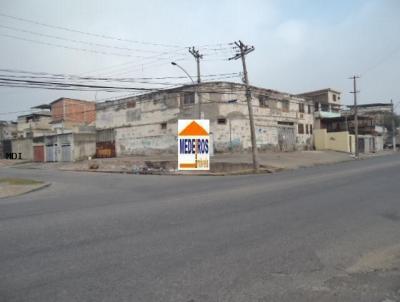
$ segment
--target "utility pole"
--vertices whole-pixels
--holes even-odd
[[[253,113],[251,93],[250,85],[249,83],[246,63],[245,56],[255,50],[254,46],[248,46],[244,44],[239,40],[238,42],[234,42],[237,47],[238,47],[240,52],[233,57],[228,60],[236,60],[241,58],[242,62],[243,70],[243,78],[246,88],[246,96],[249,114],[250,129],[251,135],[252,150],[253,168],[255,172],[259,172],[258,152],[256,142],[256,137],[254,120]]]
[[[357,93],[359,93],[359,91],[357,89],[357,85],[356,80],[361,77],[354,75],[353,76],[349,78],[353,80],[353,91],[349,93],[352,93],[354,97],[354,117],[355,137],[355,156],[358,160],[359,156],[359,152],[358,137],[358,116],[357,97]]]
[[[396,133],[395,116],[393,100],[391,100],[391,105],[392,105],[391,109],[392,119],[392,137],[393,151],[396,151]]]
[[[195,58],[197,65],[197,83],[196,92],[198,99],[199,120],[200,119],[202,119],[202,102],[199,90],[199,86],[201,82],[200,73],[200,59],[204,58],[203,57],[202,53],[201,55],[198,49],[197,51],[194,46],[191,48],[189,48],[189,53]]]

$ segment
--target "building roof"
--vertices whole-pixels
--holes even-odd
[[[331,117],[327,117],[321,118],[321,121],[340,122],[343,121],[352,121],[354,119],[354,115],[349,115],[349,116]],[[357,116],[358,120],[370,120],[373,118],[366,116]]]
[[[57,102],[64,100],[70,100],[78,102],[91,103],[96,103],[93,101],[83,100],[71,98],[65,97],[61,97],[51,102],[49,105],[50,106]]]
[[[342,92],[329,88],[324,88],[326,89],[322,89],[308,92],[301,93],[297,95],[302,96],[313,96],[323,94],[330,91],[333,92],[340,94]]]
[[[357,105],[357,108],[365,108],[382,107],[390,107],[391,109],[392,105],[391,103],[371,103],[369,104],[361,104]],[[348,105],[346,106],[352,108],[355,106],[353,105]]]
[[[225,81],[211,81],[209,82],[202,82],[199,84],[191,84],[183,85],[176,87],[165,89],[157,89],[146,92],[142,94],[138,94],[127,97],[97,103],[98,108],[104,108],[118,104],[123,104],[130,101],[140,100],[144,98],[150,98],[154,95],[162,93],[166,93],[189,92],[194,92],[195,87],[200,87],[202,88],[201,92],[206,93],[213,93],[218,91],[218,86],[220,86],[221,92],[219,93],[236,93],[235,89],[241,88],[244,93],[246,85],[242,83],[233,82]],[[300,96],[289,93],[279,91],[250,85],[250,88],[254,91],[262,92],[281,95],[283,99],[284,98],[294,97],[301,98]],[[204,87],[210,87],[211,91],[204,91]]]
[[[30,108],[33,109],[51,109],[51,108],[50,104],[43,104],[36,106]]]
[[[51,117],[51,113],[48,111],[43,111],[39,112],[34,112],[29,114],[23,115],[18,116],[18,118],[26,117],[43,116],[47,117]]]

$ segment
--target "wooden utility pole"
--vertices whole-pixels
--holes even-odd
[[[189,48],[189,53],[195,58],[197,65],[197,82],[198,84],[196,88],[196,92],[198,99],[198,106],[199,114],[198,112],[199,118],[200,119],[202,119],[202,103],[201,96],[199,90],[199,86],[201,82],[200,73],[200,59],[204,58],[203,57],[202,53],[201,55],[198,49],[197,51],[194,46],[191,48]]]
[[[358,137],[358,116],[357,97],[357,93],[359,92],[357,89],[357,85],[356,80],[361,77],[355,75],[349,78],[353,80],[353,90],[351,93],[353,94],[354,98],[354,117],[355,137],[355,156],[358,160],[359,156],[359,152]]]
[[[240,52],[233,57],[228,60],[236,60],[241,58],[243,67],[243,77],[246,88],[246,96],[249,114],[250,129],[251,135],[252,150],[253,168],[255,172],[258,172],[259,170],[258,152],[256,142],[256,137],[254,120],[253,113],[251,94],[250,84],[249,83],[246,63],[245,56],[251,52],[255,50],[254,46],[248,46],[244,44],[239,40],[238,42],[234,42],[238,48]]]
[[[396,151],[396,128],[394,107],[393,100],[391,100],[391,105],[392,105],[391,109],[392,119],[392,137],[393,151]]]

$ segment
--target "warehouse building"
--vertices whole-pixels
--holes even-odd
[[[104,156],[122,156],[135,154],[166,153],[177,153],[177,120],[182,119],[195,119],[199,117],[210,120],[210,138],[215,152],[242,151],[251,149],[250,128],[245,85],[231,82],[209,82],[198,85],[188,85],[96,104],[97,154]],[[257,147],[261,150],[265,149],[272,150],[289,151],[297,149],[307,149],[312,147],[313,119],[314,103],[297,96],[272,90],[252,86],[251,88],[256,134]]]

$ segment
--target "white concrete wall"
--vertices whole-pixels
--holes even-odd
[[[15,153],[21,153],[21,156],[23,160],[33,160],[33,150],[32,139],[28,138],[21,138],[19,139],[13,139],[11,144],[12,146],[12,152]]]

